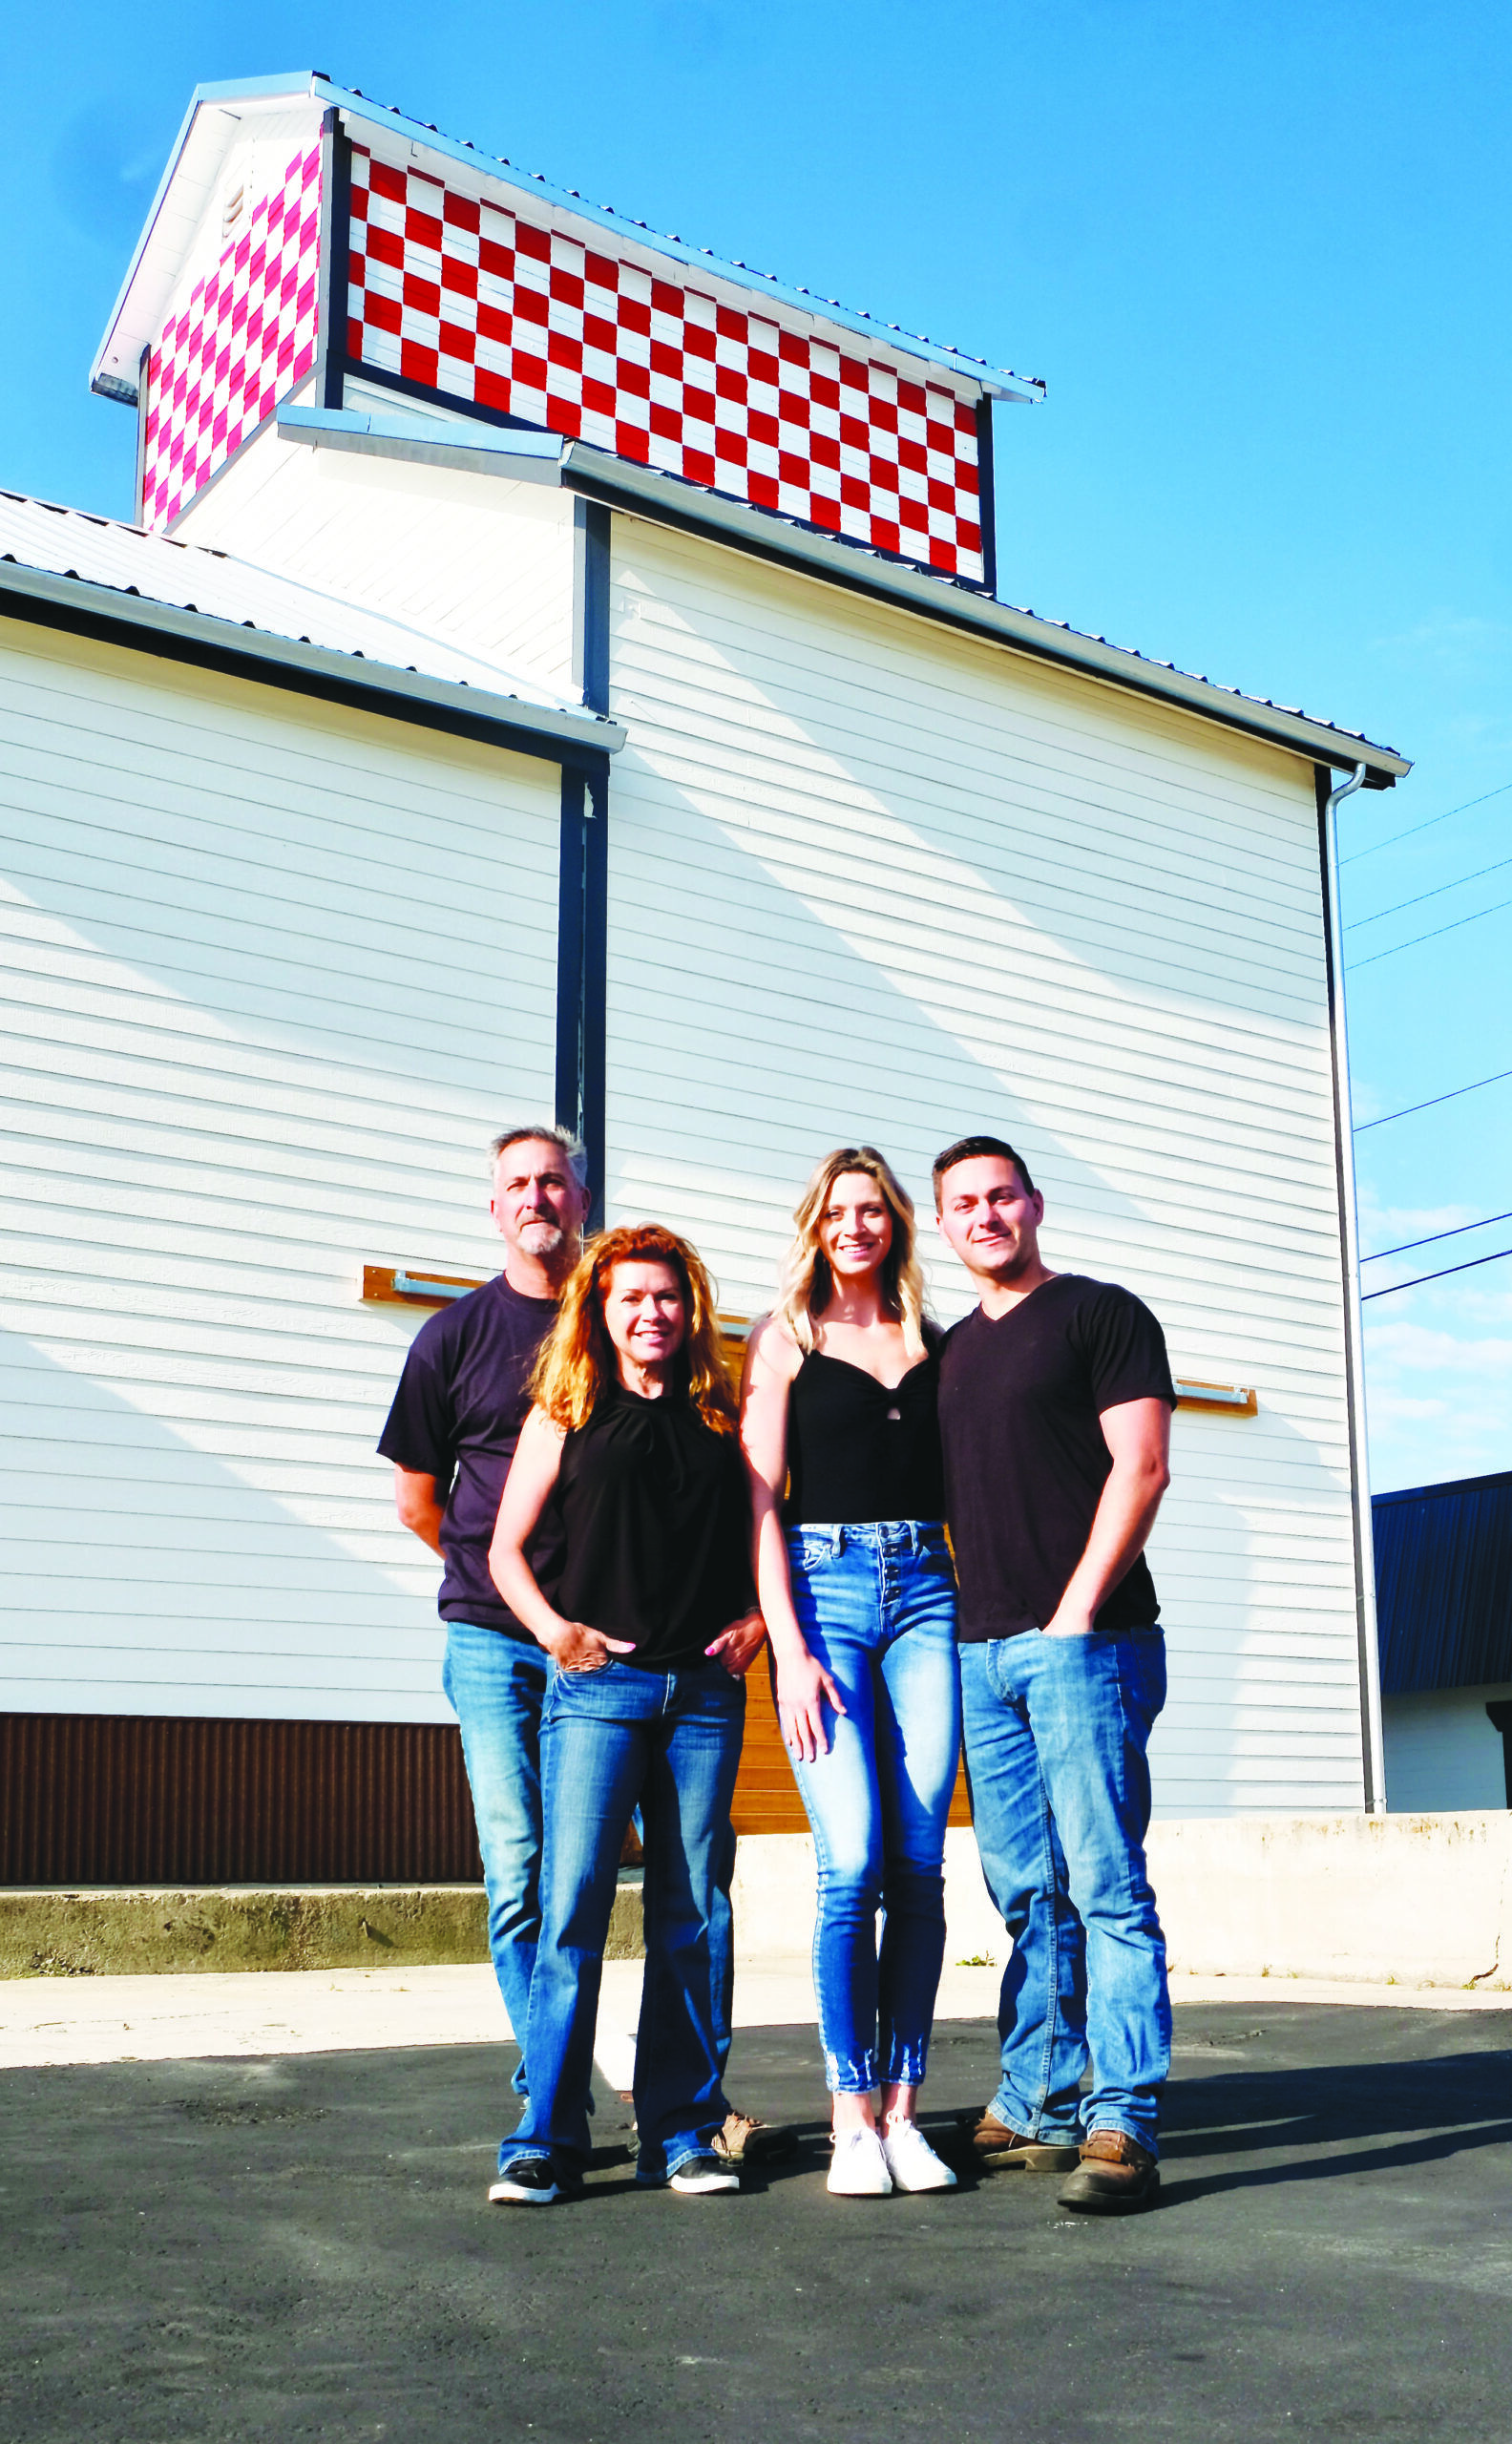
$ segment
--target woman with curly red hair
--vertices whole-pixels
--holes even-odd
[[[505,1488],[489,1564],[502,1596],[556,1664],[542,1720],[541,1925],[525,2041],[531,2092],[520,2126],[501,2149],[495,2202],[544,2204],[578,2189],[589,2148],[590,2082],[601,1967],[623,1836],[638,1804],[644,1823],[645,1971],[634,2083],[640,2182],[696,2195],[738,2188],[740,2177],[712,2145],[729,2111],[721,2088],[721,2008],[711,1969],[709,1926],[744,1732],[744,1670],[765,1636],[749,1566],[749,1516],[731,1390],[720,1352],[713,1286],[693,1247],[660,1225],[608,1231],[591,1245],[570,1279],[531,1383],[535,1400]],[[538,1580],[527,1555],[553,1552]]]

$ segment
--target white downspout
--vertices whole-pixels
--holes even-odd
[[[1332,983],[1335,1112],[1337,1117],[1339,1183],[1343,1228],[1346,1359],[1352,1426],[1358,1645],[1367,1806],[1374,1815],[1386,1813],[1386,1796],[1372,1512],[1367,1443],[1355,1174],[1348,1047],[1347,1008],[1337,834],[1337,807],[1363,785],[1368,768],[1362,762],[1327,797],[1324,812],[1324,850],[1327,872]]]

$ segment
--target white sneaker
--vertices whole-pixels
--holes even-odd
[[[910,2193],[948,2189],[957,2185],[956,2175],[934,2152],[915,2122],[908,2121],[888,2124],[880,2147],[893,2185],[900,2191]]]
[[[883,2197],[892,2194],[893,2183],[882,2143],[875,2130],[862,2126],[834,2133],[833,2158],[826,2185],[831,2194],[855,2197]]]

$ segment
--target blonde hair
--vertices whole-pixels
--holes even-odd
[[[606,1231],[590,1243],[564,1287],[555,1327],[540,1350],[528,1385],[536,1404],[564,1432],[584,1425],[608,1387],[619,1380],[617,1359],[604,1318],[604,1303],[615,1266],[632,1261],[663,1263],[677,1275],[682,1292],[686,1320],[684,1340],[677,1356],[677,1380],[706,1424],[719,1433],[735,1431],[736,1406],[719,1339],[714,1283],[692,1244],[662,1225],[640,1224]]]
[[[833,1293],[832,1272],[819,1241],[819,1227],[838,1177],[859,1172],[873,1181],[892,1219],[892,1238],[881,1269],[881,1300],[885,1312],[903,1326],[906,1347],[914,1358],[925,1353],[925,1284],[917,1254],[914,1203],[883,1156],[872,1147],[839,1148],[823,1159],[810,1177],[794,1213],[797,1234],[783,1263],[774,1313],[805,1353],[814,1348],[813,1318],[822,1317]]]

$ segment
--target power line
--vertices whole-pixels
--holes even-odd
[[[1346,962],[1350,967],[1357,969],[1393,956],[1408,948],[1438,938],[1448,932],[1512,906],[1512,899],[1492,906],[1417,938],[1364,959]]]
[[[1512,780],[1477,798],[1459,806],[1369,847],[1353,852],[1346,857],[1339,859],[1342,865],[1377,853],[1439,823],[1460,812],[1468,811],[1512,790]]]
[[[1411,1115],[1512,1077],[1512,1068],[1418,1104],[1355,1126],[1354,1133],[1361,1133],[1405,1116]]]
[[[1361,1263],[1382,1260],[1386,1257],[1483,1228],[1503,1220],[1512,1220],[1512,1211],[1482,1218],[1474,1224],[1460,1226],[1386,1250],[1359,1259]]]
[[[1380,1290],[1362,1294],[1362,1302],[1413,1287],[1511,1256],[1512,1248],[1491,1254],[1403,1282],[1390,1285]]]
[[[1345,930],[1357,930],[1438,895],[1512,865],[1512,857],[1507,857],[1444,885],[1438,886],[1366,917],[1354,920],[1347,924]]]

